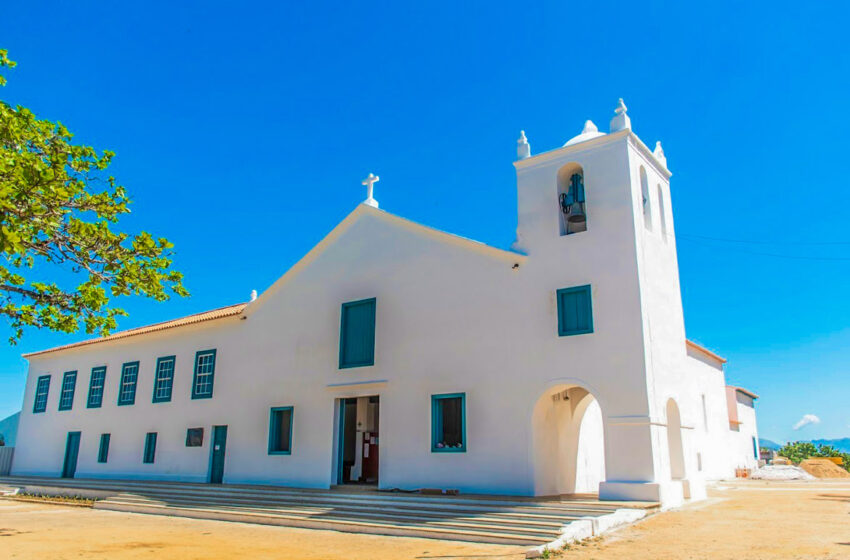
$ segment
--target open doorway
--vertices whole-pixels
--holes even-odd
[[[600,404],[592,394],[582,387],[564,384],[550,388],[538,400],[534,408],[532,419],[534,459],[534,491],[536,496],[598,494],[599,484],[605,480],[604,433],[604,419]]]
[[[337,484],[362,484],[377,485],[379,470],[379,396],[371,396],[339,399],[338,454],[338,465]]]

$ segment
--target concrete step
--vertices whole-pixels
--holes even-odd
[[[343,505],[336,504],[331,501],[324,502],[288,500],[243,498],[228,498],[209,496],[185,496],[152,492],[144,492],[144,498],[165,502],[178,501],[214,503],[248,506],[269,509],[279,509],[296,508],[303,511],[358,511],[365,508],[378,510],[382,512],[403,515],[412,513],[424,517],[472,517],[498,522],[505,520],[522,525],[546,525],[551,524],[560,526],[569,521],[583,516],[574,514],[556,514],[528,513],[503,509],[465,507],[461,509],[457,508],[442,508],[428,507],[418,508],[414,505],[406,505],[402,506],[373,504]],[[127,493],[109,499],[127,499],[131,496],[135,499],[142,498],[139,494]]]
[[[408,503],[421,507],[461,507],[471,505],[477,508],[488,507],[495,511],[506,508],[521,508],[527,512],[550,511],[557,514],[565,512],[585,512],[592,514],[612,512],[621,507],[637,507],[658,506],[654,503],[607,502],[539,499],[516,497],[482,496],[467,497],[427,496],[412,494],[395,494],[378,491],[349,493],[334,491],[246,485],[217,485],[152,481],[68,479],[29,477],[0,478],[0,480],[20,485],[33,485],[46,486],[51,484],[71,488],[88,488],[100,490],[113,490],[119,492],[134,490],[149,492],[160,490],[176,493],[211,495],[241,495],[257,498],[274,497],[282,499],[291,498],[307,501],[332,500],[338,503],[362,503],[396,505]]]
[[[309,528],[388,535],[411,536],[503,544],[536,545],[555,540],[564,525],[575,519],[605,515],[624,507],[623,503],[600,502],[592,500],[548,499],[502,496],[437,496],[382,492],[373,490],[323,490],[247,485],[216,485],[159,481],[123,480],[66,479],[31,477],[0,477],[0,485],[51,491],[94,493],[101,498],[95,505],[97,509]],[[638,507],[651,508],[658,504],[642,503]]]
[[[416,512],[412,510],[397,511],[381,508],[367,509],[319,507],[274,507],[243,504],[239,505],[221,500],[154,499],[132,495],[120,495],[105,502],[144,505],[157,505],[171,507],[206,507],[223,510],[242,511],[252,511],[260,514],[273,515],[292,515],[331,518],[343,518],[407,522],[469,528],[479,527],[490,529],[498,528],[508,532],[538,532],[542,534],[557,533],[567,521],[530,521],[523,519],[516,519],[506,516],[499,518],[474,515],[458,515],[454,513]]]
[[[242,522],[325,530],[395,536],[420,537],[485,543],[533,546],[554,540],[558,533],[542,534],[526,534],[508,533],[500,529],[496,531],[489,531],[482,529],[462,529],[430,526],[417,523],[369,521],[345,518],[329,518],[323,519],[299,516],[275,516],[246,511],[233,511],[196,507],[186,508],[166,506],[113,503],[109,500],[96,503],[96,509],[163,515],[172,515],[192,518]]]

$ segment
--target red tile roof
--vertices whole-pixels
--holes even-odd
[[[728,361],[726,359],[714,353],[702,346],[690,340],[686,340],[686,345],[691,348],[701,353],[722,363],[726,363]]]
[[[117,332],[110,335],[55,347],[49,349],[23,354],[25,358],[99,343],[108,342],[129,337],[147,334],[160,331],[238,315],[246,308],[247,303],[240,303],[168,321]]]

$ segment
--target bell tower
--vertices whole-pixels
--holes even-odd
[[[660,144],[651,151],[632,130],[632,123],[622,98],[617,104],[607,135],[588,119],[579,134],[557,149],[533,155],[524,132],[518,142],[517,177],[518,214],[517,233],[513,248],[529,256],[524,267],[530,286],[552,294],[577,287],[589,288],[592,302],[593,333],[551,340],[552,348],[564,370],[552,372],[552,378],[567,377],[597,394],[603,413],[606,438],[606,480],[599,489],[608,498],[671,499],[674,503],[683,491],[682,477],[672,472],[666,443],[666,403],[683,370],[686,348],[669,188],[670,173]],[[688,407],[682,407],[683,422],[687,422]],[[556,306],[553,295],[548,305]]]

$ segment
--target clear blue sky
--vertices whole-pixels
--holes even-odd
[[[850,57],[846,40],[847,2],[719,4],[633,2],[617,8],[588,3],[374,3],[289,2],[260,5],[179,2],[130,4],[11,2],[0,20],[0,43],[19,64],[1,98],[67,124],[80,141],[118,152],[112,170],[136,200],[126,228],[145,229],[174,240],[192,298],[162,304],[129,300],[122,329],[245,300],[252,289],[264,290],[364,198],[360,179],[371,170],[382,177],[375,194],[384,210],[505,248],[513,239],[516,216],[514,160],[517,131],[525,128],[535,153],[559,147],[591,118],[605,131],[618,97],[625,97],[635,132],[649,145],[661,138],[673,173],[672,190],[688,336],[729,358],[728,380],[757,392],[761,436],[776,439],[850,436],[850,255],[848,161]],[[84,338],[31,331],[18,347],[0,349],[0,418],[20,408],[26,365],[19,353]],[[822,422],[796,431],[790,428],[805,414],[816,414]]]

